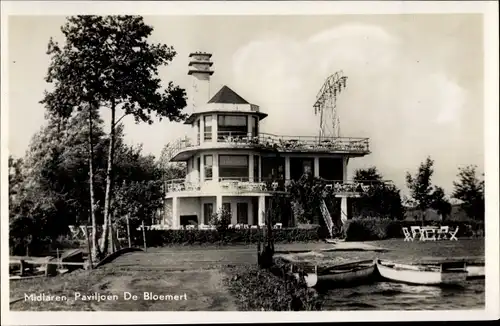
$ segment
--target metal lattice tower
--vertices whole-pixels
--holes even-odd
[[[337,112],[336,105],[337,97],[346,86],[347,77],[343,75],[343,71],[339,71],[328,77],[318,93],[314,106],[315,114],[320,114],[320,124],[319,139],[320,141],[325,138],[334,137],[340,137],[340,121]]]

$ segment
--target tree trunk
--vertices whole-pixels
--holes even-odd
[[[97,243],[97,229],[95,213],[95,203],[94,184],[93,161],[94,146],[93,145],[93,115],[92,117],[93,108],[91,105],[89,108],[89,163],[89,178],[90,200],[90,211],[92,227],[92,244],[91,253],[92,261],[96,262],[99,255],[99,249]]]
[[[107,254],[109,249],[109,227],[111,223],[110,218],[110,210],[112,194],[112,180],[113,164],[115,140],[115,113],[116,107],[114,101],[111,105],[111,123],[109,143],[108,157],[106,177],[105,203],[104,210],[104,214],[103,231],[101,239],[101,250],[103,254]]]

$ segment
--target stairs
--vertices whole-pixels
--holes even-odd
[[[320,208],[322,215],[329,232],[331,238],[333,238],[333,234],[332,230],[333,226],[333,221],[330,214],[328,209],[324,200],[322,199],[321,201]]]

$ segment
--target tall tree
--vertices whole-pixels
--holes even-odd
[[[422,213],[422,221],[425,221],[425,216],[428,209],[433,208],[438,210],[443,217],[451,211],[451,205],[445,198],[444,192],[442,188],[433,186],[431,181],[434,171],[433,164],[434,166],[434,161],[428,156],[425,161],[421,163],[416,174],[413,176],[407,171],[406,178],[407,185],[410,191],[411,199],[410,203]]]
[[[485,209],[484,192],[484,180],[480,180],[477,176],[477,166],[471,165],[459,168],[457,176],[460,180],[453,182],[454,188],[452,197],[461,201],[461,207],[468,217],[477,220],[484,220]]]
[[[151,26],[145,24],[141,16],[77,16],[68,18],[67,22],[61,29],[65,37],[65,44],[62,48],[51,40],[48,53],[51,57],[47,80],[55,84],[55,90],[45,96],[47,102],[65,116],[76,107],[81,108],[84,103],[95,109],[108,109],[111,115],[107,164],[103,230],[101,240],[101,253],[108,253],[108,240],[110,220],[110,210],[113,194],[113,172],[116,131],[117,125],[125,116],[132,115],[136,122],[153,123],[152,116],[154,113],[159,119],[166,118],[172,121],[179,121],[185,117],[181,110],[186,106],[185,91],[171,82],[163,89],[158,73],[158,68],[171,62],[176,54],[172,47],[162,44],[151,44],[147,41],[153,30]],[[117,119],[117,113],[122,115]]]

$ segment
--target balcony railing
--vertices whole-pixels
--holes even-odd
[[[297,150],[312,151],[342,151],[360,153],[369,153],[369,138],[347,137],[328,137],[308,136],[283,136],[266,133],[261,133],[257,136],[254,136],[250,133],[244,133],[240,131],[226,131],[217,133],[217,139],[210,138],[211,140],[205,142],[209,144],[222,143],[231,144],[235,146],[254,146],[258,148],[266,148],[275,149],[283,151],[293,151]],[[177,140],[173,145],[173,153],[177,153],[182,150],[196,147],[200,145],[199,140],[193,141],[187,138]]]
[[[211,190],[215,191],[239,193],[252,192],[264,192],[287,191],[292,181],[288,180],[275,181],[269,180],[251,180],[248,178],[219,178],[217,182],[210,180],[204,182],[194,181],[196,182],[187,181],[184,179],[174,179],[166,182],[166,187],[167,193],[176,192],[193,192],[205,190]],[[337,180],[321,180],[325,185],[325,190],[330,190],[336,194],[358,194],[366,192],[375,184],[389,184],[393,182],[389,180],[383,181],[364,181],[360,182],[351,180],[347,181]]]

